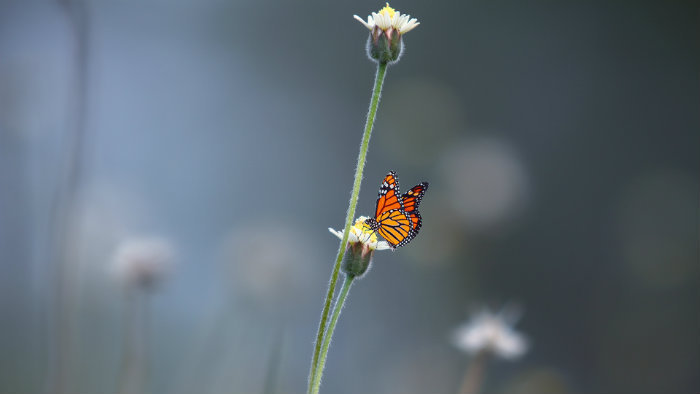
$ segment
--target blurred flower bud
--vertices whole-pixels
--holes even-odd
[[[475,355],[482,353],[488,353],[505,359],[514,360],[525,354],[528,348],[527,341],[522,334],[514,330],[512,326],[518,318],[520,313],[517,309],[506,308],[498,314],[485,309],[475,315],[466,323],[460,326],[453,335],[453,342],[456,347],[470,354]]]
[[[160,238],[139,238],[125,241],[120,244],[115,252],[113,259],[113,272],[116,278],[130,286],[134,286],[144,288],[151,288],[159,281],[163,279],[170,269],[174,255],[173,248],[169,242]]]

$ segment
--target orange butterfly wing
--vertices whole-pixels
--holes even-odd
[[[394,171],[390,171],[385,177],[380,187],[379,193],[376,205],[375,218],[379,221],[380,216],[384,213],[393,210],[403,209],[400,198],[398,180]]]
[[[411,238],[412,229],[411,220],[408,214],[402,210],[397,209],[384,212],[376,219],[378,225],[377,232],[394,248],[405,245]]]
[[[429,182],[423,182],[415,186],[410,190],[402,195],[402,202],[404,207],[404,211],[409,215],[412,223],[413,237],[416,236],[422,225],[422,219],[417,209],[429,185]]]

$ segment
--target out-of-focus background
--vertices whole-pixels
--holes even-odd
[[[338,241],[326,227],[342,228],[375,69],[363,51],[368,32],[352,15],[366,16],[384,4],[365,0],[353,3],[244,1],[66,2],[0,2],[0,393],[15,394],[53,392],[104,394],[119,390],[134,303],[115,263],[117,251],[126,239],[160,239],[170,262],[161,279],[139,300],[140,354],[147,393],[303,393],[317,324]],[[700,385],[700,268],[698,252],[698,205],[700,166],[700,55],[696,2],[402,1],[390,5],[419,19],[422,25],[406,35],[403,60],[388,70],[357,212],[372,214],[380,180],[389,169],[397,170],[403,190],[425,179],[431,183],[421,208],[425,226],[413,243],[394,252],[377,252],[370,273],[353,287],[330,352],[322,391],[329,393],[456,393],[469,359],[449,342],[452,331],[474,310],[517,303],[524,312],[515,327],[529,339],[529,352],[517,361],[492,360],[482,388],[485,393],[695,393]]]

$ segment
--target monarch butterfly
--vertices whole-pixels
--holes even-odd
[[[383,180],[379,190],[376,206],[375,217],[367,219],[365,223],[374,231],[378,232],[390,245],[394,249],[407,244],[416,237],[422,225],[422,219],[418,211],[418,207],[428,187],[428,182],[423,182],[415,186],[404,194],[400,196],[398,180],[394,171],[390,171]]]

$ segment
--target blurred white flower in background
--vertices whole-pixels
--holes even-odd
[[[442,164],[442,173],[451,198],[452,208],[469,226],[484,231],[504,223],[513,217],[523,205],[528,195],[528,181],[525,169],[515,150],[507,141],[493,137],[481,137],[456,145],[445,152]]]
[[[457,328],[453,335],[453,344],[461,350],[473,355],[486,353],[510,360],[516,359],[524,355],[529,347],[524,336],[512,328],[513,324],[518,320],[520,314],[518,310],[511,308],[505,308],[499,313],[494,313],[487,309],[482,310],[472,316],[470,320]]]
[[[123,241],[116,249],[113,259],[113,272],[116,278],[125,284],[144,288],[150,288],[165,277],[168,273],[171,267],[174,256],[174,251],[172,245],[165,239],[154,237],[149,237],[145,238],[136,238]]]

